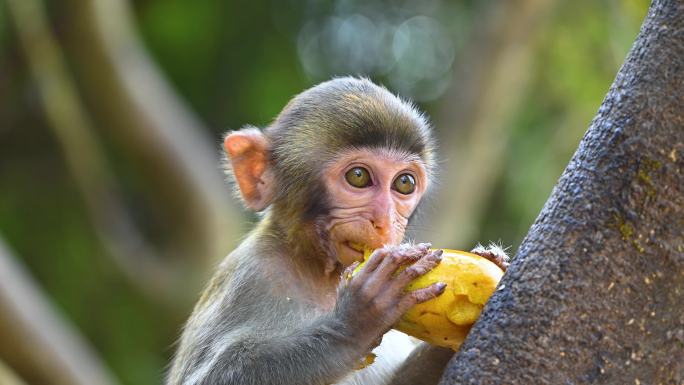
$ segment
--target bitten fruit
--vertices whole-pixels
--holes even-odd
[[[406,312],[394,328],[407,334],[432,344],[457,350],[464,340],[471,327],[479,316],[485,304],[494,291],[503,274],[502,270],[494,263],[480,256],[462,251],[444,249],[441,263],[428,273],[414,280],[405,288],[408,292],[426,287],[437,282],[443,282],[447,284],[444,292],[436,298],[414,306]],[[373,250],[366,250],[364,259],[368,258]]]

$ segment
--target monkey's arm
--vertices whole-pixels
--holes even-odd
[[[421,343],[402,364],[397,370],[388,385],[433,385],[438,383],[442,376],[444,369],[454,353],[452,349],[430,345],[426,343]]]
[[[362,269],[352,276],[351,272],[356,265],[349,266],[338,289],[334,309],[328,313],[322,313],[308,302],[284,296],[275,283],[279,279],[284,279],[273,274],[264,274],[258,269],[265,264],[256,259],[244,262],[233,270],[230,280],[222,279],[226,274],[218,274],[218,281],[213,280],[185,328],[169,379],[168,385],[269,385],[273,384],[320,385],[334,383],[351,371],[362,357],[366,356],[385,332],[411,307],[434,298],[443,292],[445,285],[435,284],[406,294],[404,287],[418,276],[436,266],[441,258],[441,250],[430,251],[427,243],[415,246],[386,247],[376,250]],[[397,269],[408,262],[414,263],[394,277]]]
[[[267,331],[253,331],[240,335],[232,336],[233,340],[223,347],[220,353],[212,361],[209,368],[197,383],[205,385],[261,384],[265,385],[290,384],[315,385],[335,382],[349,372],[364,354],[367,348],[357,345],[345,330],[345,326],[332,317],[323,316],[310,323],[284,333],[273,333],[269,336]]]
[[[229,293],[220,305],[216,305],[218,299],[211,300],[197,310],[186,327],[179,351],[167,385],[281,385],[318,385],[334,383],[350,372],[370,350],[371,346],[364,346],[367,336],[357,336],[358,331],[352,329],[344,312],[335,312],[316,314],[316,310],[308,307],[294,298],[280,297],[265,289],[270,283],[254,269],[255,264],[247,268],[238,269],[228,287],[217,293]]]

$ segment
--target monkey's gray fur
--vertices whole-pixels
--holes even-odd
[[[274,172],[277,189],[271,205],[258,225],[237,248],[226,257],[201,297],[185,327],[167,381],[167,385],[220,385],[224,384],[265,385],[295,384],[300,385],[328,384],[337,381],[348,383],[385,384],[415,346],[403,335],[388,333],[384,342],[386,355],[369,368],[349,375],[351,369],[368,348],[351,338],[354,334],[334,311],[326,313],[304,299],[283,296],[280,282],[302,279],[296,271],[285,272],[271,266],[281,266],[290,259],[304,257],[291,255],[295,249],[315,259],[321,249],[314,247],[297,248],[297,244],[307,245],[306,235],[301,230],[302,223],[325,215],[329,205],[320,173],[324,165],[333,160],[341,150],[360,147],[397,149],[419,155],[429,169],[433,164],[434,144],[427,119],[411,105],[366,79],[346,77],[325,82],[296,96],[264,132],[272,148],[269,161]]]

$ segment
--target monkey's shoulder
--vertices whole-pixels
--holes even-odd
[[[272,304],[268,308],[270,313],[299,311],[308,312],[330,308],[334,303],[335,286],[325,287],[321,284],[312,283],[311,279],[306,278],[285,258],[272,251],[253,248],[248,249],[238,248],[222,261],[206,287],[198,304],[196,311],[216,303],[221,304],[221,308],[231,313],[236,309],[249,313],[250,309],[264,309],[264,304]],[[321,291],[328,291],[327,295]]]

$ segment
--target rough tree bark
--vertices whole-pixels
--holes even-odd
[[[655,0],[627,59],[578,149],[523,243],[514,261],[469,337],[448,367],[441,384],[684,384],[684,2],[676,0]]]

